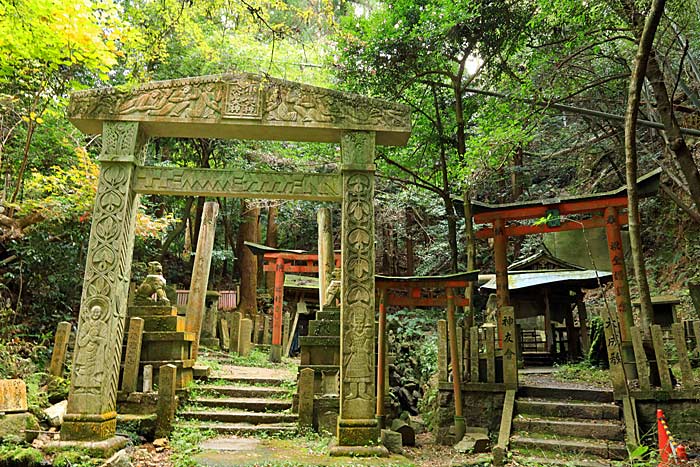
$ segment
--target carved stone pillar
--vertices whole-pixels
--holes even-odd
[[[367,447],[378,443],[380,433],[375,416],[375,356],[374,229],[374,166],[375,132],[345,132],[341,140],[343,194],[342,211],[342,276],[341,321],[340,412],[338,422],[338,445],[331,450],[331,454],[381,455],[381,446]]]
[[[94,209],[86,264],[67,411],[61,430],[61,441],[100,441],[114,436],[116,428],[116,398],[121,356],[134,237],[134,228],[139,196],[132,190],[134,168],[142,163],[141,149],[146,140],[138,124],[133,122],[104,122],[103,127],[103,149],[100,158],[101,167]]]

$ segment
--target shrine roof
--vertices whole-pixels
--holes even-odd
[[[584,288],[597,288],[599,285],[599,279],[601,284],[606,284],[612,280],[612,273],[598,270],[548,270],[544,271],[508,271],[508,286],[509,290],[515,290],[522,289],[544,285],[563,284]],[[496,290],[496,279],[493,278],[479,288],[483,289]]]
[[[494,214],[500,211],[512,211],[517,209],[538,206],[555,206],[567,202],[590,201],[601,201],[606,199],[617,198],[623,196],[627,197],[627,186],[625,185],[614,190],[591,194],[557,197],[535,200],[511,203],[493,204],[477,201],[471,201],[472,215],[476,215],[482,213],[487,213]],[[658,191],[662,169],[658,168],[640,177],[637,181],[638,195],[640,199],[655,195]],[[464,205],[462,200],[455,198],[454,201],[457,212],[460,216],[464,217]]]
[[[462,272],[444,275],[422,276],[393,276],[375,275],[375,283],[378,284],[392,282],[397,283],[414,284],[432,282],[434,283],[456,281],[476,281],[480,270],[474,270],[472,271]]]
[[[319,284],[318,277],[314,276],[307,276],[292,274],[285,274],[284,279],[284,288],[305,289],[309,289],[318,290]]]
[[[399,146],[405,145],[411,133],[410,108],[401,104],[249,73],[230,73],[151,82],[135,87],[107,87],[75,92],[71,95],[67,118],[82,131],[89,134],[101,134],[103,121],[140,121],[147,136],[158,136],[192,138],[226,138],[268,140],[339,142],[344,131],[372,131],[376,133],[376,143],[380,145]]]
[[[573,263],[570,263],[554,256],[547,250],[543,248],[542,250],[528,257],[515,262],[508,266],[508,270],[513,271],[519,271],[526,270],[529,266],[544,263],[546,263],[556,267],[552,269],[581,270],[586,269]]]

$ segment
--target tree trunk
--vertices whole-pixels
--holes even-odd
[[[246,200],[241,203],[241,216],[242,222],[239,227],[237,246],[237,256],[239,260],[241,277],[239,310],[244,316],[253,317],[257,314],[257,276],[258,268],[257,257],[244,244],[245,241],[252,242],[256,242],[259,212],[259,207]]]
[[[160,254],[160,261],[163,262],[168,249],[171,243],[177,238],[185,232],[185,230],[188,226],[187,222],[189,218],[192,205],[194,201],[194,197],[188,197],[185,205],[181,219],[179,223],[173,231],[171,231],[163,242],[161,247]]]
[[[675,157],[687,182],[696,209],[700,210],[700,174],[675,117],[666,86],[663,74],[660,68],[653,47],[650,54],[646,70],[646,75],[653,90],[657,104],[656,108],[664,127],[668,146]]]
[[[639,209],[637,189],[637,167],[636,132],[637,119],[639,111],[639,103],[645,72],[651,51],[655,34],[664,8],[665,0],[654,0],[639,41],[639,45],[630,81],[628,96],[628,103],[625,116],[625,141],[627,189],[628,193],[629,231],[630,243],[634,268],[640,295],[642,328],[647,330],[653,321],[653,312],[643,255],[641,238]]]
[[[475,263],[476,249],[475,242],[476,240],[473,225],[470,194],[468,190],[465,190],[464,195],[465,238],[467,265],[467,271],[471,271],[475,269]],[[471,281],[465,289],[465,298],[469,301],[469,305],[465,309],[465,329],[471,328],[474,324],[474,314],[475,308],[473,303],[475,284]]]
[[[450,269],[452,273],[456,273],[458,270],[458,261],[459,253],[457,243],[457,218],[453,203],[448,192],[443,198],[445,206],[448,226],[448,239],[450,250]]]
[[[265,245],[272,248],[277,248],[278,244],[278,227],[276,222],[276,218],[278,213],[278,206],[273,204],[268,206],[267,225],[267,230],[266,234]],[[267,292],[272,294],[274,290],[275,272],[266,272],[266,278],[265,283]]]

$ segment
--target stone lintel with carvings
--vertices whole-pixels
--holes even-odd
[[[137,167],[135,175],[135,180],[133,188],[137,193],[187,196],[192,195],[216,197],[214,196],[277,199],[294,199],[337,202],[342,200],[342,180],[339,174],[319,174],[260,172],[246,172],[238,170],[201,169],[172,167]]]
[[[76,92],[71,95],[68,117],[83,133],[101,134],[103,121],[139,121],[148,136],[215,138],[333,142],[340,142],[342,132],[346,130],[375,131],[377,145],[405,145],[410,135],[411,130],[410,109],[400,104],[288,81],[247,73],[236,73],[151,82],[135,88],[101,88]]]

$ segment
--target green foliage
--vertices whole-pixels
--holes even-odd
[[[103,459],[98,459],[94,458],[86,451],[76,449],[74,450],[60,451],[55,457],[53,461],[53,467],[91,467],[100,465],[103,461]]]
[[[213,431],[204,431],[197,428],[180,424],[176,424],[174,429],[170,436],[171,458],[174,467],[194,467],[199,464],[191,457],[201,451],[199,444],[205,440],[216,435]]]
[[[553,375],[555,379],[562,381],[573,381],[584,382],[590,384],[602,386],[609,386],[610,382],[610,378],[608,370],[601,369],[586,362],[581,362],[579,363],[559,365]]]
[[[32,447],[15,444],[1,443],[0,446],[0,466],[6,463],[10,465],[21,465],[27,467],[33,467],[41,465],[44,461],[44,456],[40,451]]]

